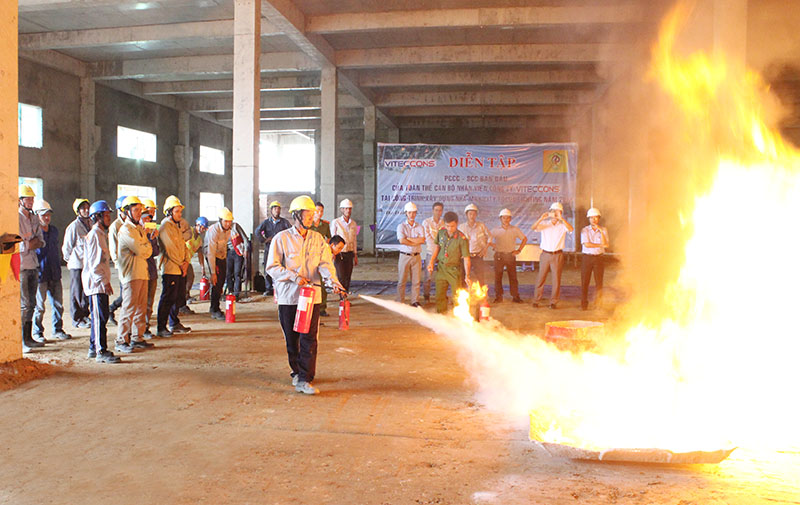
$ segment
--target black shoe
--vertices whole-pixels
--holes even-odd
[[[92,359],[96,358],[97,355],[96,351],[92,350],[89,350],[87,356],[88,359]]]
[[[144,349],[151,348],[155,347],[155,345],[151,343],[143,341],[133,341],[132,340],[131,345],[134,349]]]
[[[59,330],[55,332],[54,337],[59,340],[65,340],[72,339],[72,336],[62,330]]]
[[[134,347],[130,344],[122,343],[120,344],[116,344],[115,347],[115,351],[126,354],[130,354],[134,352]]]
[[[113,312],[109,314],[108,324],[111,325],[117,326],[118,323],[117,322],[114,316],[114,314]]]
[[[512,299],[513,303],[524,303],[524,302],[520,297],[516,297]]]
[[[153,333],[148,329],[149,330],[146,330],[142,336],[145,339],[153,339],[154,337]]]
[[[581,310],[583,311],[587,311],[588,309],[588,304],[581,304]]]
[[[32,337],[33,341],[40,343],[43,347],[45,345],[47,341],[43,335],[41,334],[34,334]]]
[[[161,338],[168,338],[173,336],[172,332],[166,329],[162,329],[157,331],[156,336],[160,337]]]
[[[421,304],[419,302],[415,302],[410,305],[413,307],[421,307]]]
[[[267,290],[265,293],[266,296],[274,296],[274,290]]]
[[[179,314],[187,315],[191,315],[196,313],[195,312],[187,306],[182,306],[179,310]]]
[[[85,319],[82,319],[76,322],[73,322],[73,327],[77,329],[86,329],[91,327],[91,324],[89,320]]]
[[[502,303],[503,301],[503,297],[496,297],[493,301],[492,303]]]
[[[171,327],[170,330],[173,334],[180,334],[189,333],[191,330],[191,328],[185,326],[180,323],[176,325]]]
[[[121,362],[121,359],[113,354],[112,352],[108,351],[101,351],[96,357],[95,359],[97,363],[105,363],[112,364]]]
[[[329,313],[324,309],[320,311],[320,316],[324,317],[328,317],[329,315]]]
[[[225,319],[225,315],[221,312],[213,312],[212,311],[211,316],[213,319],[222,320],[224,321]]]
[[[557,307],[555,303],[551,303],[549,306],[550,309],[557,309]]]
[[[430,302],[430,296],[428,295],[424,295],[424,301],[427,302],[425,303]]]
[[[535,302],[533,303],[532,304],[533,308],[538,308],[539,306],[540,305],[536,302]]]

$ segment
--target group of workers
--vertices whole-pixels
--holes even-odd
[[[527,237],[517,226],[511,225],[512,213],[506,207],[499,212],[500,226],[490,229],[482,222],[477,220],[479,209],[475,204],[468,204],[464,210],[466,221],[460,224],[456,212],[444,212],[444,204],[438,201],[432,205],[432,215],[420,224],[416,220],[418,209],[415,203],[409,202],[404,205],[406,220],[398,225],[396,231],[399,244],[397,300],[404,304],[407,280],[411,278],[411,306],[419,307],[420,284],[423,284],[423,295],[426,302],[430,300],[430,285],[435,270],[436,311],[443,314],[448,308],[447,287],[454,296],[458,289],[471,286],[474,281],[485,287],[488,268],[486,258],[490,245],[494,250],[494,267],[495,303],[501,303],[504,297],[503,274],[507,272],[510,292],[514,303],[524,303],[519,294],[516,264],[516,258],[527,244]],[[541,234],[540,247],[539,270],[532,307],[540,307],[548,274],[552,272],[550,308],[555,310],[560,297],[561,278],[564,264],[564,250],[566,235],[573,232],[573,227],[563,217],[563,205],[555,201],[547,212],[543,213],[532,226],[532,230]],[[588,310],[588,290],[592,273],[594,275],[598,299],[602,293],[604,264],[603,255],[609,244],[607,229],[599,225],[600,211],[593,207],[586,213],[590,223],[581,230],[582,257],[581,264],[581,309]],[[422,244],[426,245],[426,256],[423,261]]]

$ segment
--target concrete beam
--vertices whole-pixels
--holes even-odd
[[[355,79],[358,85],[364,88],[397,87],[460,86],[525,86],[592,83],[599,83],[604,80],[595,72],[590,70],[535,70],[495,71],[489,69],[482,71],[459,71],[427,72],[419,71],[405,72],[380,72],[370,71],[358,72]]]
[[[179,76],[191,76],[204,75],[208,76],[233,74],[233,59],[232,55],[206,55],[204,56],[195,56],[98,62],[92,63],[90,67],[91,76],[99,80],[126,79],[162,78],[170,79]],[[279,53],[262,53],[260,58],[261,66],[261,72],[298,72],[319,70],[318,66],[304,54],[295,52],[283,52]]]
[[[18,13],[37,12],[51,10],[59,10],[79,8],[83,9],[97,7],[116,7],[121,9],[128,8],[133,9],[142,3],[141,1],[129,0],[19,0]],[[176,0],[174,3],[181,5],[190,5],[190,0]]]
[[[398,29],[512,27],[558,25],[626,23],[635,23],[643,20],[643,7],[635,4],[618,5],[547,6],[490,8],[390,11],[345,13],[314,16],[309,19],[306,26],[308,33],[329,34]]]
[[[227,79],[206,80],[151,82],[145,82],[143,87],[145,95],[186,94],[216,94],[233,92],[233,80]],[[260,92],[320,90],[320,77],[311,75],[299,77],[290,76],[272,77],[261,77]]]
[[[262,14],[297,45],[299,49],[319,64],[320,68],[337,67],[337,59],[336,52],[322,36],[310,33],[306,31],[307,20],[303,12],[290,0],[264,0],[262,4]],[[340,86],[365,107],[374,105],[372,96],[362,90],[346,75],[340,73],[337,77]],[[390,126],[394,126],[392,120],[381,112],[377,111],[378,119]]]
[[[616,44],[521,44],[515,45],[497,44],[495,45],[468,45],[421,47],[395,47],[367,49],[342,50],[337,52],[337,67],[346,68],[395,67],[413,65],[480,64],[517,63],[521,64],[540,63],[592,63],[621,59],[626,47]]]
[[[294,119],[317,119],[321,118],[321,108],[304,108],[296,110],[261,110],[261,120]],[[363,112],[360,107],[340,108],[338,114],[338,118],[356,118],[363,119]],[[232,119],[232,112],[218,112],[213,116],[219,121],[225,122]]]
[[[316,130],[321,128],[321,118],[311,118],[285,119],[276,118],[272,119],[260,119],[260,131],[271,131]],[[363,119],[359,118],[345,118],[337,120],[337,128],[349,130],[354,130],[363,128]],[[229,119],[222,122],[230,123]]]
[[[35,33],[24,33],[19,35],[20,47],[27,50],[66,49],[99,46],[124,45],[133,45],[156,41],[166,41],[228,39],[233,38],[233,20],[219,20],[194,22],[79,30],[65,31],[55,31]],[[261,33],[262,37],[282,34],[266,22],[262,27]]]
[[[462,128],[466,129],[479,128],[513,128],[517,129],[538,128],[569,128],[573,123],[562,116],[543,116],[533,117],[515,116],[507,117],[499,116],[497,117],[471,117],[437,118],[428,117],[416,118],[409,117],[397,119],[398,125],[404,129]]]
[[[22,58],[29,60],[41,65],[72,75],[80,77],[87,77],[90,73],[90,66],[86,63],[82,61],[64,54],[54,51],[36,51],[20,50],[18,56]]]
[[[260,96],[260,110],[321,109],[321,100],[320,95],[295,95],[271,93]],[[234,100],[231,98],[191,98],[185,100],[185,105],[188,110],[196,112],[224,112],[233,110]],[[360,103],[348,95],[341,95],[339,103],[339,107],[347,108],[354,107],[361,107]]]
[[[425,92],[406,92],[384,93],[377,96],[376,105],[384,107],[393,107],[431,105],[485,105],[489,104],[508,105],[533,104],[583,104],[591,102],[592,95],[588,92],[568,91],[505,91]]]
[[[459,105],[439,105],[386,108],[385,112],[398,120],[405,116],[418,117],[431,116],[435,117],[446,116],[507,116],[566,115],[573,116],[578,115],[588,106],[560,105]]]

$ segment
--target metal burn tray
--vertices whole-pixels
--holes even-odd
[[[715,464],[723,462],[736,448],[709,451],[675,452],[663,449],[654,449],[614,448],[601,451],[585,449],[567,445],[532,440],[551,456],[571,459],[616,462],[654,463],[663,464]]]

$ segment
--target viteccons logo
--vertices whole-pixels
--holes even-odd
[[[428,168],[437,166],[437,159],[384,159],[383,164],[384,168],[396,169],[417,168]]]

